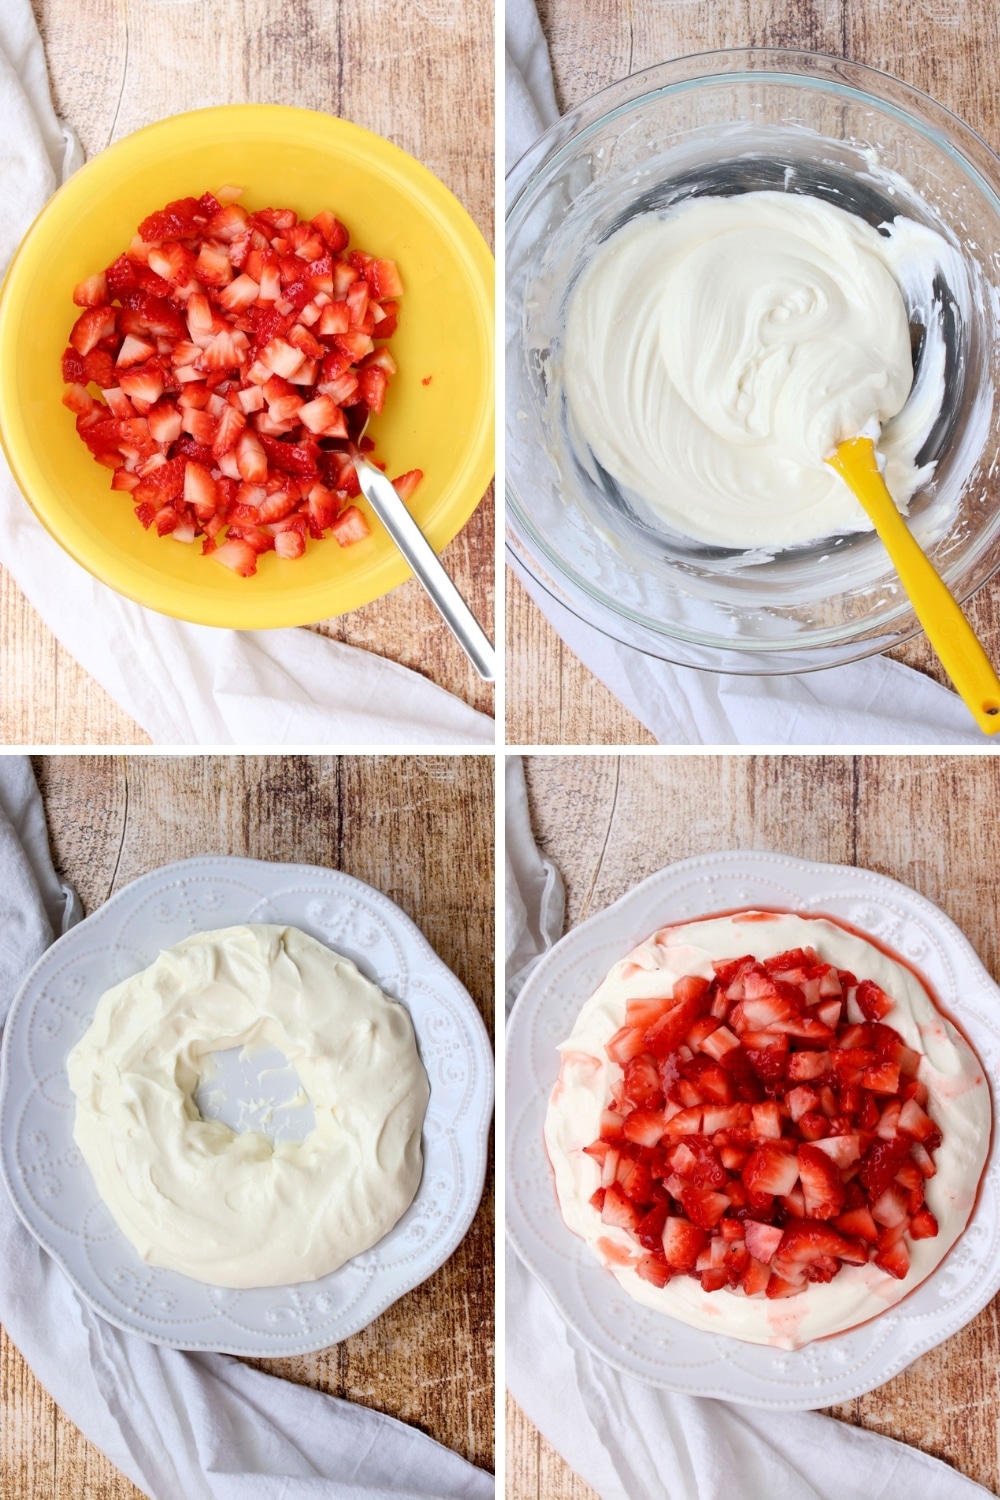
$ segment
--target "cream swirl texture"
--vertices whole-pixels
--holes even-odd
[[[67,1058],[69,1082],[76,1099],[74,1138],[115,1221],[145,1261],[223,1288],[261,1287],[316,1280],[372,1246],[396,1224],[416,1194],[422,1170],[421,1131],[429,1090],[409,1015],[345,958],[294,927],[253,925],[200,933],[161,953],[151,966],[102,994],[89,1029]],[[193,1098],[210,1054],[227,1048],[278,1047],[297,1070],[316,1122],[304,1140],[273,1143],[260,1131],[236,1133],[220,1121],[203,1119]]]
[[[914,286],[913,304],[933,309],[933,276],[955,253],[934,230],[900,219],[885,234],[843,209],[815,197],[766,191],[688,201],[664,215],[638,216],[601,245],[570,295],[562,374],[574,433],[613,477],[643,500],[669,527],[698,540],[735,548],[796,544],[843,532],[870,530],[872,525],[842,479],[824,461],[842,439],[881,428],[879,448],[889,487],[901,509],[926,475],[915,462],[944,398],[944,362],[936,310],[925,333],[926,377],[910,402],[913,368],[906,287]]]
[[[825,919],[765,914],[753,921],[743,916],[706,919],[659,931],[616,965],[582,1009],[570,1036],[559,1048],[563,1060],[545,1120],[545,1140],[562,1215],[568,1227],[582,1238],[633,1299],[692,1326],[750,1342],[792,1348],[863,1323],[907,1295],[937,1267],[964,1230],[973,1209],[990,1142],[992,1115],[990,1090],[979,1061],[962,1036],[939,1011],[914,973],[861,937]],[[939,1222],[938,1236],[911,1242],[909,1274],[899,1281],[874,1265],[844,1266],[832,1281],[776,1301],[727,1290],[706,1294],[697,1279],[681,1275],[656,1289],[634,1270],[644,1251],[626,1230],[604,1224],[589,1199],[600,1182],[600,1168],[583,1150],[599,1136],[601,1113],[622,1070],[608,1059],[604,1045],[624,1022],[627,999],[661,995],[686,973],[713,977],[712,960],[752,953],[761,960],[806,945],[814,948],[822,960],[876,981],[896,1002],[886,1019],[921,1056],[918,1076],[928,1087],[928,1109],[944,1136],[935,1156],[937,1172],[926,1184],[926,1201]]]

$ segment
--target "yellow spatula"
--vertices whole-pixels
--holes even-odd
[[[895,566],[915,612],[939,658],[982,732],[994,735],[1000,728],[1000,680],[959,606],[908,529],[889,492],[877,465],[873,439],[859,436],[840,443],[827,462],[844,478],[870,517]]]

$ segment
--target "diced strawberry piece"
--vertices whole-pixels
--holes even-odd
[[[911,1141],[905,1137],[897,1137],[891,1140],[877,1139],[863,1156],[858,1175],[871,1200],[877,1200],[888,1188],[901,1164],[910,1153]]]
[[[165,243],[150,251],[148,264],[153,271],[166,282],[175,287],[184,287],[191,278],[195,261],[190,251],[178,242],[174,241]]]
[[[232,264],[227,250],[224,245],[206,242],[201,245],[193,270],[194,277],[203,285],[215,288],[223,288],[232,281]],[[153,264],[152,254],[149,263]]]
[[[915,1142],[912,1147],[911,1154],[914,1161],[924,1178],[928,1179],[936,1174],[936,1167],[929,1153],[921,1143]]]
[[[218,459],[235,448],[246,427],[246,418],[242,411],[227,404],[219,417],[211,446],[213,455]]]
[[[905,1226],[902,1224],[882,1230],[874,1257],[875,1264],[891,1275],[901,1280],[908,1274],[910,1266],[910,1256],[903,1237]]]
[[[668,1215],[663,1232],[663,1248],[665,1257],[672,1270],[678,1272],[689,1272],[693,1270],[698,1257],[707,1243],[707,1235],[704,1230],[685,1219]]]
[[[862,1012],[869,1021],[881,1021],[893,1006],[894,1002],[881,987],[866,978],[858,984],[856,995],[857,1002]]]
[[[626,1025],[620,1028],[605,1045],[605,1050],[609,1059],[623,1067],[634,1058],[646,1050],[643,1033],[640,1029]]]
[[[895,1139],[899,1132],[899,1121],[902,1107],[901,1100],[893,1099],[886,1105],[878,1119],[876,1129],[878,1136],[885,1141]]]
[[[140,402],[147,403],[147,409],[158,401],[163,393],[164,384],[162,370],[156,366],[147,365],[135,367],[121,372],[118,377],[121,390],[131,399]]]
[[[259,439],[252,431],[244,430],[239,436],[236,446],[236,461],[241,477],[248,482],[260,482],[267,478],[268,466],[266,455]]]
[[[135,492],[140,501],[147,501],[158,508],[181,495],[185,477],[186,461],[182,456],[158,465],[143,475],[141,484]]]
[[[69,336],[69,343],[79,355],[85,356],[104,339],[113,336],[116,330],[116,309],[108,306],[96,306],[87,308],[75,322]]]
[[[364,515],[358,508],[352,505],[347,507],[338,517],[331,527],[332,533],[341,546],[347,546],[362,540],[369,535],[370,528]]]
[[[673,1007],[674,1001],[672,996],[633,996],[627,999],[625,1009],[625,1026],[634,1027],[644,1031],[657,1021]]]
[[[771,1279],[769,1268],[751,1254],[748,1265],[741,1278],[740,1284],[746,1296],[759,1296],[764,1294]]]
[[[211,555],[216,562],[222,562],[223,567],[229,567],[241,577],[252,577],[256,572],[256,553],[252,546],[236,537],[228,537]]]
[[[828,1155],[814,1145],[802,1144],[797,1153],[799,1175],[803,1192],[806,1216],[810,1219],[823,1220],[835,1217],[844,1207],[844,1189],[840,1171]]]
[[[855,1134],[846,1134],[817,1139],[815,1143],[816,1147],[829,1157],[841,1171],[847,1170],[860,1158],[861,1146],[859,1137]]]
[[[852,1254],[852,1248],[842,1235],[826,1223],[807,1218],[786,1227],[778,1248],[771,1263],[773,1272],[783,1279],[792,1282],[809,1276],[809,1269],[822,1260],[839,1258]],[[827,1279],[825,1275],[819,1279]]]
[[[658,1288],[662,1288],[670,1280],[672,1272],[664,1257],[653,1254],[648,1254],[639,1261],[635,1267],[636,1275]]]
[[[703,1051],[710,1057],[720,1061],[733,1051],[740,1047],[740,1043],[737,1037],[724,1025],[718,1025],[710,1035],[706,1037],[702,1045]]]
[[[796,1295],[804,1289],[804,1282],[788,1282],[773,1272],[769,1276],[765,1294],[768,1299],[778,1299]]]
[[[892,1183],[871,1205],[872,1215],[876,1222],[890,1228],[906,1222],[908,1216],[906,1199],[900,1189]]]
[[[72,296],[72,300],[76,305],[89,308],[102,306],[108,303],[109,297],[106,273],[102,271],[86,278],[75,286]]]
[[[901,1107],[898,1122],[899,1129],[921,1141],[925,1140],[935,1132],[936,1128],[933,1121],[915,1100],[910,1098]]]
[[[770,1265],[773,1257],[783,1237],[784,1231],[781,1227],[749,1220],[744,1220],[743,1227],[748,1251],[757,1261],[766,1266]]]
[[[623,1133],[626,1139],[638,1145],[649,1147],[657,1145],[664,1133],[667,1124],[662,1111],[643,1108],[639,1108],[634,1110],[625,1117],[623,1125]]]
[[[695,1106],[682,1109],[668,1119],[665,1124],[665,1133],[675,1140],[686,1135],[698,1134],[701,1130],[704,1110],[701,1106]]]
[[[644,1038],[647,1048],[655,1057],[665,1057],[679,1046],[698,1017],[707,1006],[709,982],[697,976],[687,976],[675,984],[673,990],[673,1005],[646,1032]]]
[[[873,1244],[877,1242],[879,1230],[867,1206],[862,1205],[857,1207],[847,1209],[834,1219],[835,1227],[846,1236],[863,1240]]]
[[[83,358],[85,379],[98,385],[103,389],[113,385],[116,379],[114,359],[107,349],[101,347],[97,347],[88,352]]]
[[[624,1073],[625,1097],[635,1105],[649,1105],[655,1102],[662,1102],[662,1093],[660,1077],[655,1061],[646,1054],[642,1054],[627,1063]]]
[[[218,503],[218,494],[215,481],[209,469],[203,465],[195,462],[187,462],[185,470],[184,488],[183,492],[185,503],[193,507],[197,513],[203,509],[206,517],[214,512]]]
[[[782,1134],[782,1117],[779,1105],[774,1100],[761,1103],[755,1103],[752,1107],[752,1133],[758,1139],[779,1139]]]
[[[640,1217],[635,1208],[623,1192],[617,1183],[613,1183],[606,1190],[601,1216],[602,1223],[634,1232],[638,1226]]]
[[[761,1195],[770,1194],[778,1196],[787,1194],[791,1191],[799,1177],[799,1163],[796,1157],[781,1150],[773,1143],[765,1143],[756,1148],[742,1172],[742,1181],[751,1192]]]
[[[792,1120],[797,1123],[801,1120],[803,1116],[815,1107],[818,1102],[818,1095],[811,1089],[802,1084],[790,1090],[785,1096],[785,1102],[790,1112]]]
[[[831,1053],[825,1051],[797,1051],[788,1058],[787,1075],[790,1082],[805,1083],[824,1078],[829,1074]]]
[[[730,1208],[730,1200],[726,1195],[705,1188],[689,1187],[682,1191],[680,1200],[690,1221],[706,1230],[712,1230]]]
[[[139,227],[139,235],[145,242],[191,238],[205,226],[208,216],[197,200],[192,198],[184,198],[170,203],[163,209],[155,212],[142,221]]]
[[[377,259],[365,268],[365,277],[371,289],[372,296],[379,300],[400,297],[403,293],[403,286],[395,261],[384,259]]]
[[[936,1237],[939,1231],[939,1227],[937,1219],[929,1209],[923,1208],[910,1218],[909,1233],[914,1240]]]
[[[872,1093],[894,1095],[898,1092],[900,1071],[898,1064],[883,1062],[865,1067],[862,1071],[861,1080],[861,1085]]]

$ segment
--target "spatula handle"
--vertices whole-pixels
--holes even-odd
[[[872,440],[861,438],[842,443],[828,462],[843,476],[869,515],[896,568],[916,614],[955,687],[983,732],[992,735],[1000,730],[1000,679],[958,604],[910,532],[891,495],[878,468]]]

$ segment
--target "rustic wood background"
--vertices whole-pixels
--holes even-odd
[[[485,758],[61,757],[36,760],[57,870],[76,887],[88,913],[128,882],[170,860],[214,852],[278,861],[306,862],[343,870],[380,889],[407,913],[467,988],[491,1026],[493,991],[493,763]],[[384,1411],[419,1428],[481,1466],[492,1467],[494,1416],[493,1210],[491,1177],[472,1228],[447,1264],[354,1337],[310,1356],[254,1361],[263,1370]],[[0,1331],[0,1500],[140,1500],[141,1493],[63,1415],[36,1380],[17,1350]]]
[[[56,111],[74,128],[89,156],[149,122],[196,107],[252,101],[301,105],[342,116],[389,138],[424,162],[457,195],[491,243],[494,226],[492,0],[416,0],[297,0],[291,5],[273,5],[270,0],[32,0],[45,45]],[[3,682],[0,742],[15,744],[143,744],[149,739],[57,641],[5,571],[0,568],[0,672]],[[493,689],[476,676],[418,584],[410,579],[380,601],[315,627],[323,634],[401,661],[489,714],[493,708]],[[494,522],[492,490],[445,552],[443,560],[492,637]]]
[[[618,79],[674,57],[727,47],[788,46],[835,54],[882,69],[927,92],[970,124],[996,149],[1000,149],[1000,16],[997,6],[970,0],[717,0],[707,6],[699,0],[576,0],[537,0],[541,21],[550,46],[559,108],[569,109]],[[572,654],[508,570],[507,575],[507,740],[514,744],[654,744],[647,731]],[[966,612],[995,659],[1000,655],[1000,601],[990,588],[981,590]],[[923,635],[891,654],[942,682],[947,680]]]
[[[995,759],[973,757],[641,756],[533,757],[525,763],[535,838],[563,872],[567,894],[567,928],[598,912],[663,865],[712,849],[750,848],[869,868],[913,886],[942,908],[963,930],[992,976],[1000,978],[1000,892],[993,832],[1000,795],[1000,766]],[[1000,1419],[1000,1301],[998,1297],[968,1326],[876,1391],[833,1409],[831,1415],[923,1448],[998,1494],[998,1430]],[[567,1467],[512,1401],[508,1401],[506,1468],[509,1500],[596,1500],[592,1491]]]

